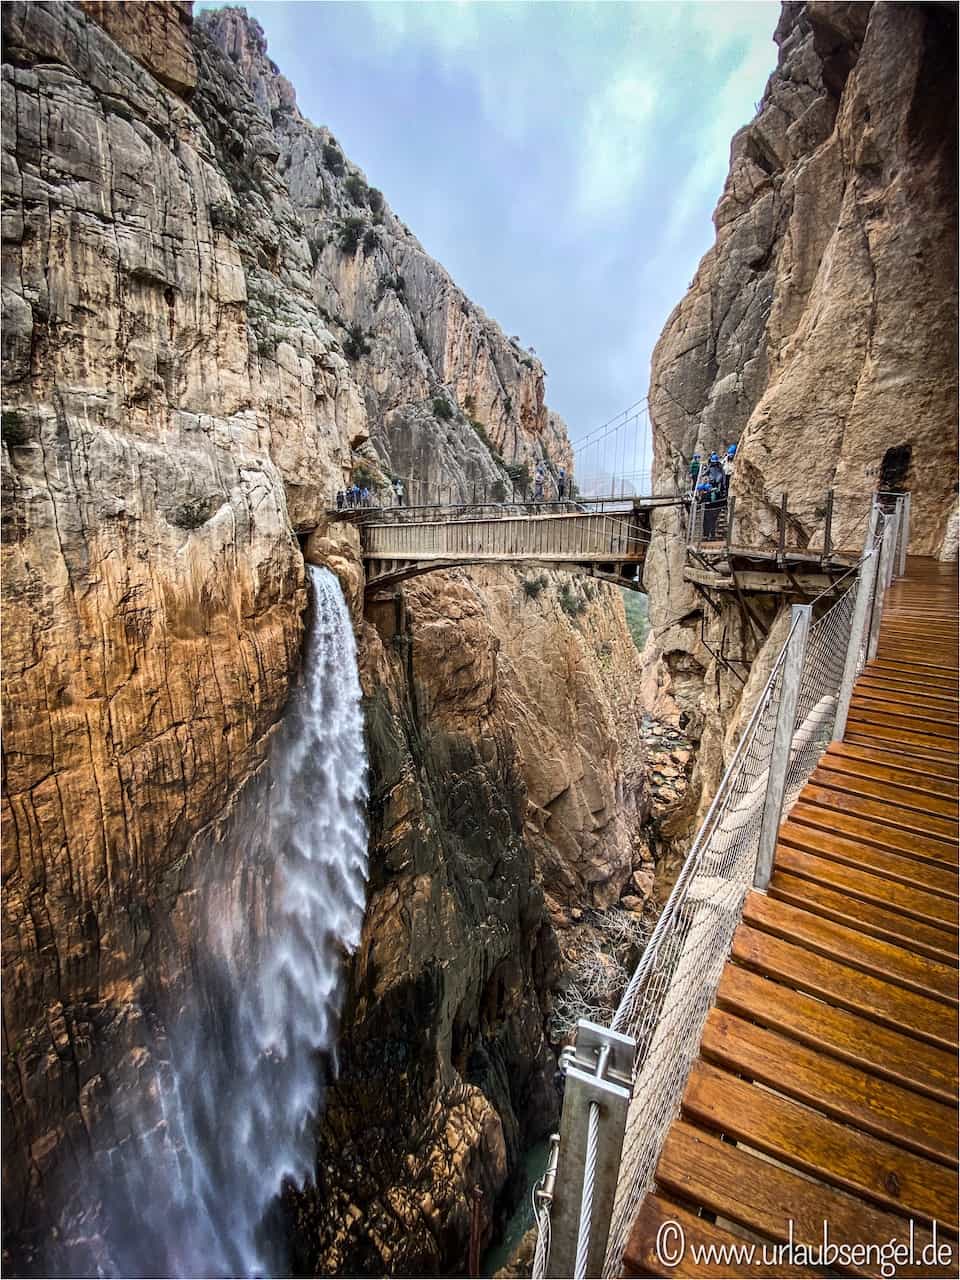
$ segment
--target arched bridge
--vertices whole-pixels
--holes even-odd
[[[537,564],[547,567],[576,569],[599,579],[643,591],[642,571],[650,535],[649,511],[634,508],[621,513],[586,512],[424,520],[364,521],[361,526],[362,551],[366,572],[368,593],[438,569],[480,564],[507,565]]]

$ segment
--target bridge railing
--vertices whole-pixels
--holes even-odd
[[[892,504],[872,504],[863,556],[848,574],[844,593],[828,608],[826,593],[808,605],[793,607],[789,632],[648,943],[608,1029],[581,1020],[575,1047],[564,1051],[566,1074],[558,1168],[550,1181],[551,1196],[539,1193],[537,1221],[541,1236],[533,1276],[620,1276],[624,1250],[639,1207],[651,1185],[666,1133],[675,1116],[748,892],[769,882],[780,821],[831,739],[843,737],[854,680],[876,649],[884,591],[905,563],[909,502],[901,495]],[[633,1066],[626,1083],[608,1068],[627,1043],[633,1050]],[[542,1243],[548,1212],[552,1239],[549,1249]]]
[[[780,556],[808,555],[826,560],[859,547],[865,535],[870,506],[863,496],[838,494],[832,488],[813,498],[782,492],[778,503],[738,505],[735,483],[729,495],[715,502],[706,502],[687,496],[686,542],[693,550],[745,549],[760,550]],[[909,513],[909,495],[882,492],[875,495],[875,500],[882,509],[893,509],[898,499],[905,499]]]
[[[587,560],[591,558],[627,560],[641,558],[648,535],[627,516],[621,519],[603,514],[564,514],[538,517],[526,516],[470,520],[364,523],[362,533],[364,555],[382,559],[465,558],[478,557],[491,560],[521,558]]]

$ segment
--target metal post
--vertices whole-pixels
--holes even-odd
[[[553,1278],[601,1275],[620,1166],[621,1152],[631,1091],[636,1042],[631,1038],[583,1019],[578,1022],[575,1052],[568,1058],[561,1120],[559,1161],[551,1220],[551,1246],[546,1275]],[[580,1210],[586,1204],[589,1212],[582,1224]],[[588,1161],[594,1177],[587,1177]]]
[[[894,546],[894,553],[891,560],[890,569],[890,582],[900,575],[901,549],[903,534],[904,508],[905,504],[903,496],[897,496],[895,503],[895,522],[896,534]]]
[[[786,535],[787,502],[788,494],[784,492],[781,499],[781,504],[778,519],[778,563],[782,566],[784,560]]]
[[[726,546],[726,551],[729,558],[731,548],[733,523],[735,507],[735,496],[728,496],[727,503]]]
[[[891,538],[890,553],[887,561],[884,585],[884,590],[890,587],[894,579],[898,556],[898,548],[900,528],[901,506],[901,501],[898,497],[895,501],[891,524]]]
[[[791,627],[784,666],[765,797],[754,886],[762,890],[766,889],[771,876],[789,768],[802,675],[812,612],[811,605],[793,605],[791,615]]]
[[[861,565],[844,669],[839,691],[833,737],[833,741],[843,741],[854,684],[859,673],[861,649],[870,624],[870,608],[877,572],[878,554],[873,549]]]
[[[906,572],[910,526],[911,494],[907,493],[903,495],[903,504],[901,516],[900,555],[898,571],[898,576],[904,576]]]
[[[868,652],[868,661],[873,661],[877,652],[883,601],[890,570],[890,566],[894,553],[895,535],[893,521],[888,518],[885,522],[878,569],[875,585]]]
[[[822,559],[827,562],[830,558],[832,547],[832,523],[834,500],[834,489],[829,489],[827,495],[824,535],[824,542]]]
[[[876,532],[877,526],[880,516],[880,508],[874,499],[871,507],[868,528],[864,544],[863,551],[864,556],[872,549],[876,540]]]

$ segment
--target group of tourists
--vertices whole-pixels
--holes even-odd
[[[545,461],[539,460],[536,465],[534,477],[534,484],[533,501],[538,502],[544,501],[546,480],[547,475]],[[562,466],[558,468],[556,479],[558,501],[563,501],[566,495],[567,487],[567,479],[565,467]]]
[[[385,505],[379,492],[375,493],[367,486],[361,486],[355,483],[336,493],[336,510],[359,508],[381,507]],[[392,481],[391,488],[396,506],[404,506],[404,486],[401,479],[397,478]]]
[[[730,443],[721,453],[712,452],[704,466],[699,453],[694,454],[689,464],[690,486],[690,496],[703,506],[703,540],[710,541],[715,537],[719,515],[726,502],[734,470],[737,447],[736,443]]]
[[[336,505],[338,510],[373,506],[371,490],[366,486],[360,486],[354,483],[345,489],[337,492],[336,497]]]

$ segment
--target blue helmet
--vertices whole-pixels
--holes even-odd
[[[709,492],[711,488],[710,484],[707,481],[698,485],[697,488],[697,492]]]
[[[719,461],[719,457],[716,452],[712,452],[709,459],[710,463]]]
[[[733,443],[728,446],[727,451],[728,458],[735,456],[737,449],[737,443]]]
[[[701,455],[698,453],[694,453],[693,456],[692,460],[696,461],[700,461]]]

